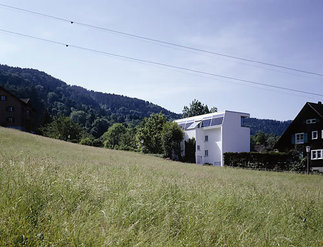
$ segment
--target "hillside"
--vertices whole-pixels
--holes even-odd
[[[0,246],[69,246],[228,246],[318,246],[323,243],[323,200],[322,193],[323,183],[322,176],[315,175],[311,176],[289,173],[277,173],[214,167],[206,167],[169,161],[148,155],[83,146],[29,134],[9,129],[0,128]]]
[[[115,122],[138,124],[144,117],[149,117],[151,113],[157,113],[162,112],[169,120],[181,118],[180,114],[173,113],[159,106],[143,100],[128,97],[120,95],[90,91],[84,88],[77,86],[71,86],[43,72],[33,69],[25,69],[3,65],[0,65],[0,85],[19,97],[24,98],[30,98],[34,108],[37,110],[39,124],[43,125],[49,121],[53,117],[61,114],[67,116],[73,116],[74,120],[97,138],[102,131],[96,135],[95,130],[102,120],[106,120],[105,130]],[[291,121],[282,121],[251,118],[246,120],[246,124],[250,127],[252,136],[259,131],[269,134],[280,136],[289,125]]]
[[[79,113],[85,113],[85,120],[79,124],[87,128],[91,128],[95,119],[106,118],[110,123],[117,122],[131,122],[135,124],[142,120],[145,117],[149,117],[151,113],[157,113],[161,112],[169,119],[175,119],[180,117],[179,115],[171,112],[159,106],[143,100],[108,93],[94,92],[78,86],[71,86],[62,81],[55,78],[43,72],[33,69],[25,69],[0,65],[0,85],[19,97],[24,98],[31,98],[31,101],[39,116],[39,120],[46,121],[46,117],[52,117],[61,114],[68,116],[74,112]]]
[[[260,131],[267,134],[273,134],[277,136],[281,136],[282,134],[288,127],[292,121],[291,120],[287,121],[281,121],[265,119],[249,118],[250,119],[245,119],[245,123],[250,129],[251,135],[253,135]]]

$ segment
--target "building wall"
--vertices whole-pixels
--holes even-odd
[[[312,154],[313,150],[317,151],[319,150],[323,150],[323,119],[318,112],[314,111],[312,107],[314,107],[318,110],[322,109],[323,107],[321,103],[316,104],[314,103],[306,103],[302,109],[282,136],[279,140],[275,147],[281,151],[287,152],[291,150],[296,150],[302,154],[305,158],[307,155],[306,150],[306,146],[309,146],[311,150],[310,153],[310,164],[313,170],[317,169],[319,170],[323,170],[323,154],[319,159],[317,158],[313,159]],[[316,139],[312,137],[312,132],[316,130],[318,134]],[[299,134],[303,134],[303,140],[297,140],[297,135],[301,135]],[[316,120],[313,123],[312,120]]]
[[[181,123],[188,121],[200,121],[206,117],[219,116],[224,118],[222,124],[205,127],[197,127],[191,130],[185,130],[185,136],[184,140],[186,141],[190,138],[194,137],[196,141],[196,164],[202,164],[207,163],[213,165],[224,165],[223,160],[223,152],[250,152],[250,129],[241,126],[241,117],[249,117],[249,114],[236,112],[225,111],[225,112],[209,114],[178,120],[175,122]],[[208,140],[205,142],[205,136],[208,136]],[[182,151],[184,148],[184,144],[182,144]],[[204,151],[208,151],[207,155]]]
[[[1,126],[14,128],[24,130],[28,130],[28,131],[32,130],[33,126],[32,111],[31,107],[30,107],[22,102],[17,98],[5,91],[0,88],[0,124]],[[13,111],[12,112],[8,111],[8,107],[13,107]],[[2,101],[1,96],[5,96],[6,100]],[[15,121],[12,122],[8,121],[10,117],[11,118]]]
[[[197,129],[196,148],[197,149],[198,149],[198,145],[200,146],[200,150],[196,150],[196,160],[200,159],[198,156],[202,157],[201,160],[202,164],[206,163],[214,165],[221,165],[222,155],[222,132],[221,127],[209,127],[205,128],[201,128]],[[208,151],[208,155],[206,157],[205,153],[206,149]],[[206,142],[205,139],[206,135],[208,140]]]
[[[228,111],[225,115],[223,123],[222,131],[223,147],[223,153],[228,152],[250,152],[250,129],[247,127],[242,127],[241,123],[242,123],[241,117],[248,117],[248,115]],[[223,163],[223,156],[222,158],[222,165]]]

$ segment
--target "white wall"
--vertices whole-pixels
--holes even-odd
[[[231,112],[227,111],[224,118],[222,134],[223,142],[223,153],[228,152],[250,152],[250,129],[246,127],[241,127],[241,116],[247,116],[239,113]]]
[[[212,127],[202,128],[198,129],[197,134],[197,141],[196,145],[200,145],[200,151],[196,150],[196,160],[198,160],[198,155],[202,156],[202,163],[208,163],[214,165],[218,164],[221,162],[222,156],[222,144],[221,131],[221,127],[217,126],[219,127]],[[205,150],[208,150],[208,155],[206,158],[205,155]],[[206,134],[208,136],[208,140],[206,143],[205,138]]]
[[[250,129],[245,127],[241,127],[241,117],[249,117],[249,114],[229,111],[218,113],[216,115],[224,115],[224,117],[222,125],[206,127],[204,128],[196,128],[192,130],[186,130],[184,140],[186,141],[190,138],[194,137],[196,141],[196,163],[198,164],[209,163],[213,165],[224,165],[223,160],[223,153],[228,152],[250,152]],[[214,113],[203,115],[175,121],[178,122],[184,122],[189,120],[193,120],[197,121],[202,119],[203,117],[215,115]],[[208,150],[208,155],[209,156],[205,157],[205,150]],[[209,141],[205,142],[205,136],[208,135],[208,140]],[[182,144],[182,150],[184,150],[184,141]],[[197,150],[198,145],[200,146],[200,150]]]

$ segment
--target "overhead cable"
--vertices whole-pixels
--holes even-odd
[[[217,52],[199,48],[167,41],[162,40],[140,35],[130,33],[121,31],[114,29],[103,27],[98,26],[86,23],[76,21],[65,18],[55,16],[22,8],[0,3],[0,6],[28,13],[45,17],[50,18],[61,21],[79,25],[94,29],[105,31],[121,35],[139,39],[161,44],[198,52],[219,56],[225,57],[231,59],[238,60],[255,64],[258,64],[287,70],[301,73],[313,75],[323,77],[323,74],[321,73],[314,72],[296,68],[267,62],[258,60],[241,57]]]
[[[112,53],[91,48],[79,46],[78,45],[68,44],[63,42],[46,39],[30,35],[11,31],[3,29],[0,29],[1,32],[9,33],[15,35],[34,39],[55,44],[58,45],[62,45],[66,47],[74,48],[87,51],[101,54],[119,58],[125,59],[137,62],[156,65],[168,68],[176,69],[178,70],[196,73],[202,75],[206,75],[214,77],[226,79],[255,85],[287,91],[305,94],[310,95],[323,97],[323,94],[295,89],[265,83],[248,80],[214,73],[198,70],[180,66],[163,63],[150,60],[147,60],[128,56]]]

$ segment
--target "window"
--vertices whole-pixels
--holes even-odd
[[[304,133],[296,133],[295,136],[295,143],[298,144],[303,144],[304,142]]]
[[[211,122],[211,118],[207,118],[209,119],[203,119],[202,123],[202,127],[206,127],[210,126]]]
[[[208,135],[206,135],[205,138],[205,142],[208,142]]]
[[[315,124],[316,123],[316,119],[307,119],[306,122],[306,124]]]
[[[8,106],[7,111],[9,112],[13,112],[14,111],[14,107],[12,106]]]
[[[241,116],[241,127],[248,127],[247,122],[246,124],[246,119],[248,119],[244,116]]]
[[[200,150],[200,145],[197,145],[197,150]]]
[[[323,149],[318,149],[320,150],[312,150],[311,153],[311,158],[312,160],[323,159]]]
[[[190,121],[188,122],[187,122],[185,126],[185,130],[189,128],[194,122],[195,121]]]
[[[218,117],[216,118],[212,118],[211,126],[221,125],[223,121],[223,117]]]
[[[312,140],[317,139],[318,139],[318,131],[312,131]]]
[[[26,110],[26,115],[29,116],[30,116],[30,111],[28,110]]]
[[[208,155],[208,150],[205,150],[205,157],[209,156]]]
[[[14,118],[12,117],[8,117],[7,119],[8,123],[14,123]]]
[[[8,98],[4,95],[1,95],[1,101],[6,101],[7,99]]]

